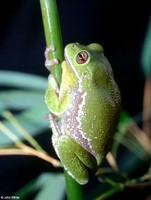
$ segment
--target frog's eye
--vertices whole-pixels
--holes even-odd
[[[82,51],[78,53],[76,57],[76,62],[79,64],[84,64],[88,59],[88,55],[86,51]]]

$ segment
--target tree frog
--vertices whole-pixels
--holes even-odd
[[[50,111],[49,117],[51,126],[53,133],[52,138],[52,142],[56,152],[68,174],[72,176],[79,184],[85,184],[89,181],[89,176],[96,171],[99,166],[108,152],[110,148],[117,123],[120,107],[120,91],[114,79],[111,66],[107,59],[104,55],[102,46],[96,43],[85,46],[78,43],[72,43],[65,46],[64,55],[65,59],[62,63],[62,78],[60,87],[51,73],[48,79],[48,85],[45,97],[45,101]],[[56,50],[52,45],[45,51],[46,60],[45,67],[50,67],[53,65],[58,63],[58,59],[48,60],[48,53]]]

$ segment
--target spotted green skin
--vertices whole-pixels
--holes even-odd
[[[95,172],[109,150],[112,143],[112,140],[116,127],[120,109],[120,93],[117,85],[114,79],[112,69],[108,61],[103,54],[103,49],[101,45],[94,43],[87,46],[84,46],[77,43],[73,43],[65,46],[65,60],[62,64],[62,80],[60,88],[58,86],[53,76],[50,74],[48,81],[48,86],[45,97],[46,103],[50,111],[49,117],[51,122],[51,126],[53,133],[52,142],[57,154],[68,173],[80,184],[85,184],[88,182],[90,174]],[[79,65],[77,62],[77,54],[84,50],[88,56],[87,61]]]

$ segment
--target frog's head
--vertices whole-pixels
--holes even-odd
[[[68,44],[65,48],[65,59],[69,66],[76,76],[79,81],[83,81],[86,80],[86,81],[90,80],[97,68],[97,65],[98,59],[103,52],[103,48],[101,45],[94,43],[91,44],[87,46],[80,45],[79,43],[70,43],[72,44]]]

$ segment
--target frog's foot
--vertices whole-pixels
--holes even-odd
[[[48,56],[49,54],[50,53],[55,51],[55,46],[53,45],[48,46],[50,47],[46,47],[45,54],[45,66],[49,71],[51,66],[59,64],[59,63],[58,59],[54,58],[54,59],[49,60]]]
[[[50,118],[49,117],[49,114],[45,114],[44,117],[46,119]]]
[[[60,122],[59,122],[57,117],[51,113],[50,114],[49,112],[48,117],[50,120],[50,127],[51,127],[54,134],[60,136],[61,138],[62,135]]]

